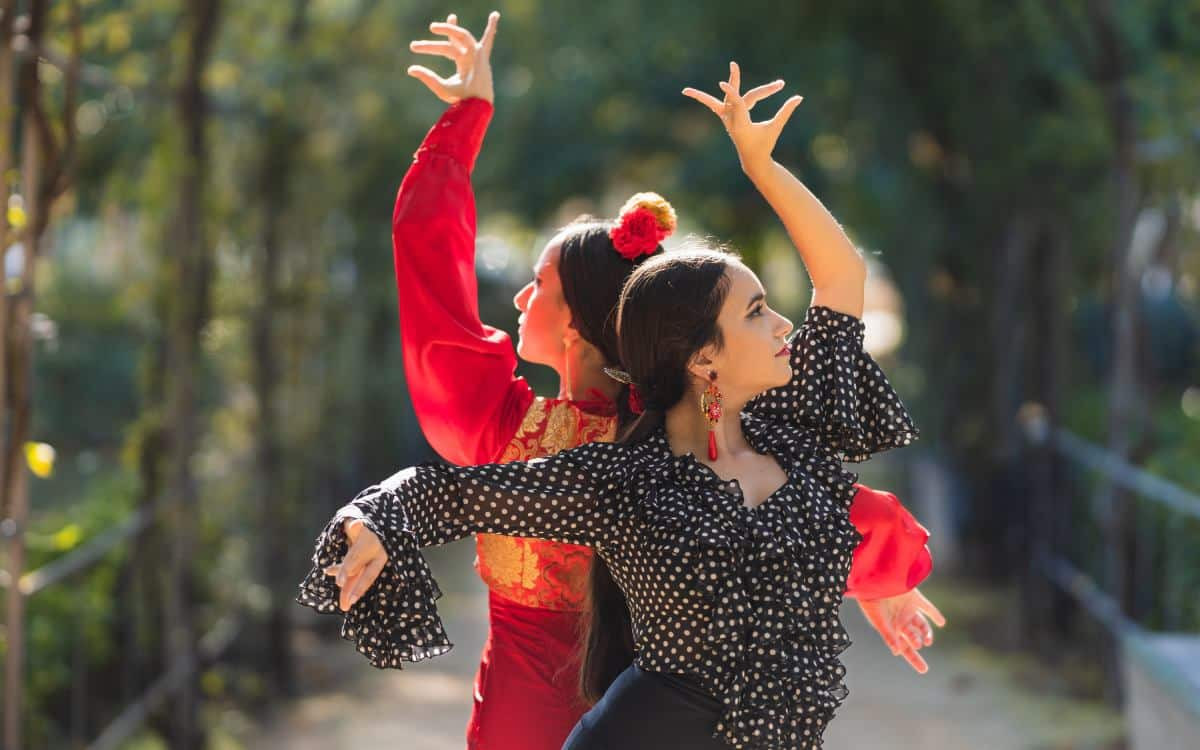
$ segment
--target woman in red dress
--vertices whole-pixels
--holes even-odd
[[[490,54],[500,14],[493,12],[479,41],[451,17],[429,27],[445,41],[413,41],[411,51],[447,57],[455,62],[456,74],[446,79],[419,65],[407,70],[450,106],[424,139],[398,192],[393,218],[394,257],[406,377],[417,416],[429,444],[447,461],[461,465],[528,460],[594,441],[613,440],[620,383],[605,375],[603,367],[615,362],[615,333],[608,318],[634,262],[620,257],[608,235],[618,224],[587,219],[573,222],[548,243],[534,266],[535,277],[513,301],[521,313],[516,351],[508,335],[479,321],[475,272],[475,206],[470,176],[494,108]],[[579,696],[579,640],[593,555],[587,547],[529,539],[478,534],[476,567],[489,589],[489,633],[475,681],[473,713],[467,730],[467,747],[482,750],[557,750],[588,707]],[[933,641],[926,614],[941,625],[941,615],[913,588],[931,569],[926,532],[891,494],[860,486],[850,518],[865,538],[856,551],[848,588],[888,645],[921,672],[926,668],[916,650]],[[515,371],[518,357],[552,367],[560,376],[560,388],[555,397],[538,396]],[[374,581],[383,561],[346,572],[340,583],[344,609]],[[673,210],[650,193],[627,208],[650,207],[673,222]],[[350,523],[347,530],[354,545],[364,530]]]

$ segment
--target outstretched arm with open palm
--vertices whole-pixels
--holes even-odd
[[[813,284],[812,305],[821,305],[858,317],[862,316],[866,263],[838,223],[815,196],[788,170],[773,159],[772,154],[784,127],[802,100],[801,96],[791,96],[771,119],[758,122],[751,120],[750,112],[758,102],[782,90],[785,82],[777,80],[741,93],[740,70],[736,62],[730,62],[730,78],[717,84],[724,94],[723,99],[691,87],[683,89],[683,94],[703,104],[720,118],[733,142],[744,171],[780,218],[803,260]]]
[[[455,62],[455,71],[450,77],[442,77],[429,68],[421,65],[411,65],[407,70],[408,74],[424,83],[434,94],[447,103],[452,104],[467,98],[476,97],[490,102],[494,101],[493,80],[490,57],[500,17],[498,12],[493,11],[489,16],[486,28],[481,38],[477,40],[470,31],[458,25],[456,15],[450,14],[445,22],[430,23],[430,30],[435,34],[446,37],[446,41],[422,40],[410,42],[411,52],[448,58]]]
[[[837,221],[801,181],[772,157],[782,131],[804,97],[790,96],[771,118],[755,122],[750,115],[756,104],[784,89],[784,80],[775,80],[741,93],[740,67],[731,61],[729,79],[718,83],[723,98],[689,87],[681,92],[709,108],[721,121],[735,147],[742,168],[779,216],[804,261],[813,284],[812,305],[823,305],[861,318],[866,268],[864,261]],[[917,671],[923,673],[929,668],[917,651],[934,640],[930,621],[941,627],[946,622],[937,608],[915,589],[899,596],[858,602],[866,617],[895,655],[901,656]]]
[[[474,282],[464,282],[456,271],[444,272],[440,269],[474,265],[475,231],[474,200],[469,173],[480,144],[465,146],[473,138],[481,139],[490,113],[477,106],[468,114],[438,122],[451,130],[429,136],[454,149],[438,149],[437,156],[414,160],[398,195],[393,224],[403,343],[411,357],[406,357],[407,376],[414,406],[422,420],[432,446],[455,463],[469,463],[485,452],[492,434],[479,426],[512,392],[515,356],[510,343],[484,334],[474,304]],[[471,98],[493,102],[493,79],[490,57],[501,15],[492,11],[480,39],[459,24],[456,14],[431,24],[428,29],[445,40],[416,40],[409,45],[414,53],[447,58],[455,62],[454,74],[444,78],[425,66],[411,65],[407,71],[441,100],[452,105]],[[339,606],[345,612],[374,584],[388,559],[382,540],[353,515],[343,522],[349,550],[342,561],[326,569],[340,587]],[[445,382],[464,361],[479,382],[471,388],[476,397],[469,405],[444,400]],[[436,299],[436,316],[421,309],[426,299]],[[453,357],[429,354],[437,347],[453,351]]]

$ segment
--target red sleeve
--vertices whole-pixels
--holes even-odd
[[[509,335],[479,321],[475,266],[475,205],[470,176],[493,111],[491,103],[473,97],[450,106],[424,139],[400,187],[395,204],[392,227],[401,334],[407,382],[417,418],[428,441],[444,459],[462,465],[492,462],[515,433],[534,395],[524,379],[515,376],[516,354]]]
[[[847,583],[846,596],[868,600],[894,596],[908,592],[928,576],[932,569],[932,559],[926,543],[930,534],[899,501],[894,494],[857,484],[858,490],[850,508],[850,519],[863,538],[853,555],[851,571]]]

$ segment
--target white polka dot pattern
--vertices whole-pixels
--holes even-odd
[[[862,348],[866,326],[861,319],[823,306],[813,306],[808,309],[804,323],[793,336],[791,343],[793,378],[788,385],[764,392],[748,403],[745,410],[758,415],[788,421],[801,427],[819,430],[832,447],[847,461],[862,461],[881,451],[911,444],[918,434],[904,406],[876,362]]]
[[[775,456],[788,475],[787,483],[758,506],[747,509],[737,481],[725,481],[692,454],[674,456],[662,428],[635,446],[595,443],[524,463],[462,467],[428,464],[410,468],[362,492],[343,510],[362,515],[387,548],[390,560],[374,586],[347,612],[342,633],[379,668],[435,656],[451,648],[433,604],[440,594],[418,549],[480,532],[511,534],[593,546],[606,561],[631,607],[637,665],[648,671],[694,674],[724,706],[713,734],[734,748],[820,748],[823,730],[847,692],[839,655],[850,643],[837,615],[854,551],[861,538],[848,517],[857,476],[841,463],[913,441],[917,433],[901,402],[874,361],[862,351],[862,323],[849,315],[813,307],[793,342],[793,382],[763,394],[739,417],[748,441],[759,452]],[[324,612],[337,612],[337,588],[321,570],[345,555],[340,513],[322,533],[298,601]]]

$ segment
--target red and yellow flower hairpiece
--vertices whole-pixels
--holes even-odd
[[[675,211],[669,202],[659,194],[652,192],[642,192],[634,195],[625,203],[619,214],[617,225],[609,232],[609,236],[618,253],[631,261],[644,254],[650,254],[675,230],[677,221]]]

